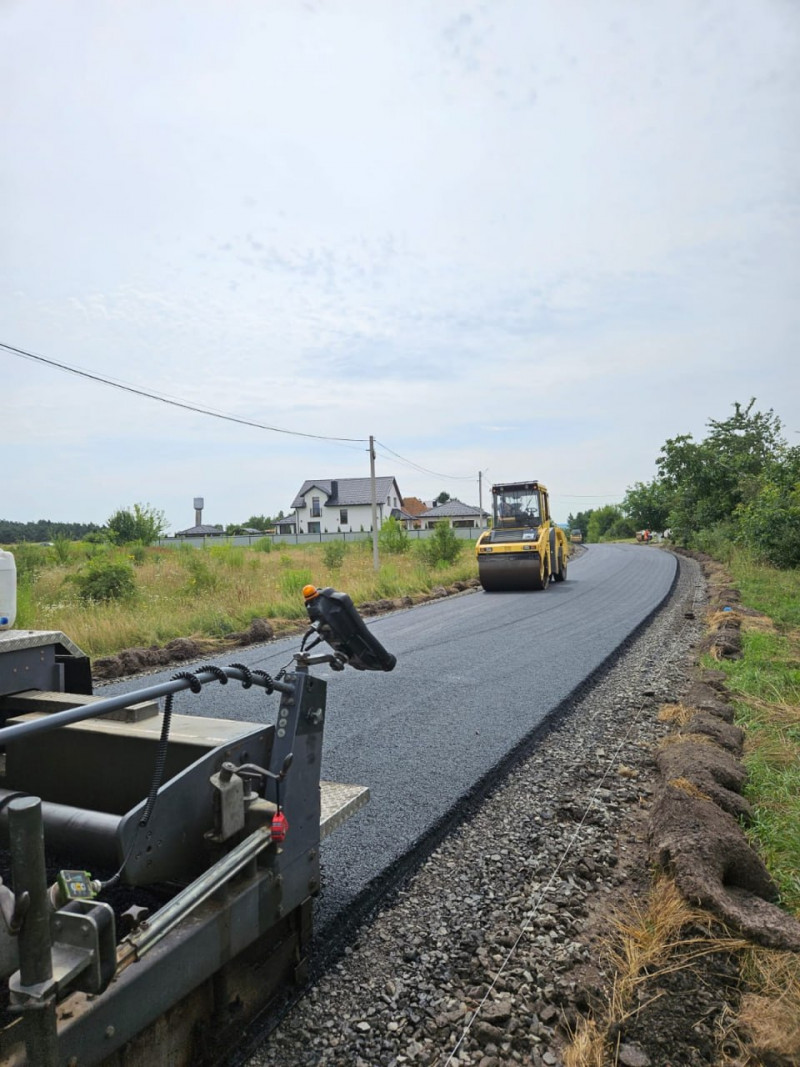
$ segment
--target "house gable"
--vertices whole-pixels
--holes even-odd
[[[305,481],[292,502],[292,509],[297,514],[298,532],[327,533],[368,531],[372,525],[372,498],[371,479],[367,478],[315,479]],[[393,510],[402,507],[403,499],[395,478],[391,476],[375,478],[379,528]],[[312,514],[313,506],[312,501],[315,496],[319,497],[318,514]]]

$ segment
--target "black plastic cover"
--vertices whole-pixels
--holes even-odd
[[[310,619],[320,636],[356,670],[392,671],[396,663],[396,657],[387,651],[369,630],[348,595],[329,587],[317,591],[316,595],[306,600],[306,608]]]

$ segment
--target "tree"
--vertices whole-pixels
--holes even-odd
[[[443,490],[435,499],[434,504],[439,505],[443,504],[449,501],[451,498],[450,494]]]
[[[399,522],[395,517],[389,517],[380,528],[378,538],[381,550],[390,554],[403,554],[410,549],[410,541],[408,533],[404,525]]]
[[[745,502],[746,496],[784,465],[791,451],[781,436],[781,423],[771,410],[765,413],[754,411],[755,397],[745,406],[734,402],[734,414],[726,420],[709,420],[710,434],[699,444],[688,434],[667,440],[656,462],[659,480],[671,500],[669,524],[680,540],[688,542],[698,531],[710,529],[723,522],[733,520],[738,508]]]
[[[575,515],[570,514],[567,520],[570,530],[580,530],[586,537],[590,519],[593,513],[593,509],[579,512]]]
[[[589,542],[597,542],[606,537],[620,536],[613,532],[613,527],[624,519],[621,509],[616,505],[607,505],[592,511],[587,530]]]
[[[433,532],[431,536],[417,543],[416,550],[425,562],[432,567],[445,566],[456,561],[462,551],[463,545],[447,521],[443,520],[435,524]]]
[[[669,517],[672,501],[672,495],[665,483],[655,479],[649,483],[636,482],[633,487],[628,488],[622,504],[622,509],[631,521],[634,529],[645,529],[663,531],[669,526]]]
[[[133,510],[119,509],[109,518],[107,525],[117,544],[127,544],[133,542],[139,542],[145,545],[151,545],[162,536],[168,527],[163,511],[154,508],[147,504],[143,505],[138,503],[133,505]]]
[[[252,528],[264,532],[272,527],[273,523],[271,519],[264,515],[254,515],[249,518],[241,525],[244,527]]]
[[[97,534],[101,532],[101,528],[92,523],[74,523],[54,522],[42,519],[36,521],[22,522],[0,519],[0,544],[14,544],[26,542],[47,542],[54,541],[59,537],[73,540],[85,538],[87,534]]]
[[[793,489],[788,493],[773,482],[763,486],[759,495],[740,507],[738,517],[741,541],[752,555],[782,569],[800,567],[800,480]]]

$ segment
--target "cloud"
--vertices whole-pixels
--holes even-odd
[[[424,468],[453,476],[453,486],[396,462],[402,490],[429,498],[444,488],[466,498],[487,465],[496,478],[542,476],[558,492],[590,497],[651,476],[660,444],[677,432],[703,433],[705,422],[752,395],[800,428],[794,345],[799,325],[800,16],[789,6],[683,2],[658,8],[612,0],[594,5],[519,2],[376,5],[364,2],[175,5],[107,10],[40,0],[2,9],[9,54],[0,75],[2,143],[0,305],[6,340],[126,382],[246,418],[332,436],[378,437]],[[344,476],[364,470],[364,449],[301,442],[190,415],[0,354],[0,387],[14,463],[3,489],[9,517],[26,518],[42,497],[68,517],[101,520],[118,504],[146,498],[184,526],[184,500],[199,492],[232,517],[284,507],[306,476]]]

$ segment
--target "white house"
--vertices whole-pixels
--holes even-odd
[[[370,531],[372,527],[372,509],[371,480],[366,478],[315,479],[305,481],[291,504],[295,520],[288,517],[278,525],[282,533],[328,533]],[[394,477],[376,477],[377,517],[378,529],[394,513],[396,517],[406,518],[402,513],[403,500]]]

